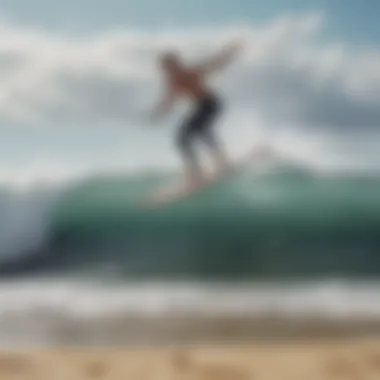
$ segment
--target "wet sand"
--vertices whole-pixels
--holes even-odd
[[[138,315],[123,315],[100,318],[68,321],[64,320],[49,331],[53,347],[127,347],[161,347],[171,345],[203,345],[246,344],[268,342],[284,343],[335,340],[343,341],[353,339],[380,338],[380,318],[355,318],[351,319],[341,318],[334,319],[309,316],[305,317],[292,317],[288,318],[271,315],[254,316],[250,315],[229,315],[225,314],[203,315],[191,315],[187,313],[157,317]]]
[[[133,380],[193,380],[273,380],[307,380],[338,379],[380,379],[380,341],[356,340],[347,341],[304,341],[300,343],[256,343],[241,345],[196,346],[184,348],[167,347],[126,349],[59,349],[10,352],[2,351],[0,355],[0,380],[18,379],[53,380],[99,379],[120,380],[124,379]]]
[[[103,320],[103,333],[113,327],[113,334],[107,335],[107,339],[101,334],[90,339],[101,328],[99,324],[83,326],[79,324],[79,329],[63,329],[58,331],[56,337],[58,343],[43,349],[18,349],[0,351],[0,380],[24,379],[43,380],[95,380],[278,380],[320,380],[329,379],[380,380],[380,323],[377,319],[359,321],[323,320],[319,318],[297,319],[256,318],[245,316],[227,318],[221,315],[205,318],[171,318]]]

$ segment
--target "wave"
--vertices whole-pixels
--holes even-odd
[[[145,276],[166,276],[199,278],[220,277],[250,277],[330,275],[375,275],[379,272],[380,230],[380,177],[375,175],[346,174],[342,175],[317,175],[309,169],[286,166],[259,171],[247,171],[197,196],[172,206],[153,211],[142,210],[137,204],[154,189],[175,179],[172,173],[133,174],[98,176],[59,186],[34,189],[20,193],[3,189],[0,196],[0,265],[3,274],[15,273],[96,272],[117,274],[131,278]]]

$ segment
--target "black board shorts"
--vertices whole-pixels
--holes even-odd
[[[206,142],[210,144],[214,143],[213,134],[211,128],[213,126],[215,118],[219,115],[222,109],[221,101],[214,95],[208,95],[195,104],[194,109],[181,125],[178,137],[177,142],[181,149],[186,149],[194,138],[199,137],[207,140]]]

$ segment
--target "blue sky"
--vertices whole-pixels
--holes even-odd
[[[343,0],[279,0],[271,1],[241,0],[64,0],[0,0],[2,31],[0,38],[0,75],[2,82],[0,93],[0,175],[6,169],[18,171],[27,166],[77,166],[90,164],[98,168],[109,160],[130,163],[149,158],[151,162],[178,160],[172,145],[172,135],[176,123],[169,120],[165,129],[139,126],[135,115],[150,106],[155,82],[153,70],[154,56],[168,38],[187,51],[194,52],[198,49],[213,51],[229,41],[223,28],[245,25],[255,28],[247,32],[248,42],[245,56],[220,84],[227,94],[229,110],[221,130],[237,153],[243,143],[259,135],[264,127],[291,150],[325,156],[319,146],[320,136],[328,130],[345,138],[354,130],[365,136],[366,127],[380,126],[380,58],[378,38],[380,34],[380,0],[351,1]],[[311,140],[299,131],[317,134]],[[196,35],[197,30],[202,30],[203,43]],[[186,35],[178,35],[177,30],[188,31]],[[242,128],[236,133],[231,126]],[[323,18],[315,23],[314,16]],[[280,18],[288,15],[288,22]]]
[[[266,1],[248,0],[191,0],[96,0],[67,0],[63,1],[43,0],[0,0],[0,11],[21,23],[24,23],[57,29],[63,29],[69,32],[80,32],[118,26],[147,28],[160,27],[168,23],[180,25],[204,25],[224,23],[234,23],[242,20],[259,22],[275,16],[282,13],[291,12],[323,11],[327,18],[328,24],[325,30],[328,36],[357,43],[372,44],[378,44],[380,32],[380,25],[377,18],[380,13],[380,2],[376,0],[273,0]]]

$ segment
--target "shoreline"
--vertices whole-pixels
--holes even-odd
[[[29,379],[48,380],[53,378],[59,380],[69,379],[76,380],[104,379],[113,380],[129,379],[134,380],[153,380],[157,379],[182,380],[295,380],[308,379],[312,380],[335,379],[374,379],[380,377],[380,339],[365,340],[357,339],[343,343],[340,339],[315,342],[305,341],[301,344],[251,342],[246,344],[194,346],[190,347],[166,347],[130,349],[94,349],[62,348],[35,350],[0,351],[0,380],[19,379]]]
[[[174,316],[118,316],[89,319],[59,320],[57,324],[44,331],[45,336],[50,341],[46,344],[42,342],[41,347],[128,347],[133,348],[148,347],[205,345],[259,343],[290,343],[315,342],[331,340],[349,341],[355,339],[380,338],[380,319],[331,319],[315,317],[285,317],[237,315],[233,316],[218,314],[217,315],[201,316],[178,315]]]
[[[50,332],[54,334],[55,342],[38,349],[32,345],[0,350],[0,380],[49,380],[53,378],[59,380],[119,380],[123,379],[140,380],[328,380],[336,379],[369,380],[380,378],[380,319],[333,320],[314,317],[282,318],[270,316],[254,317],[246,315],[228,316],[219,314],[212,316],[143,317],[139,316],[91,322],[80,323]]]

